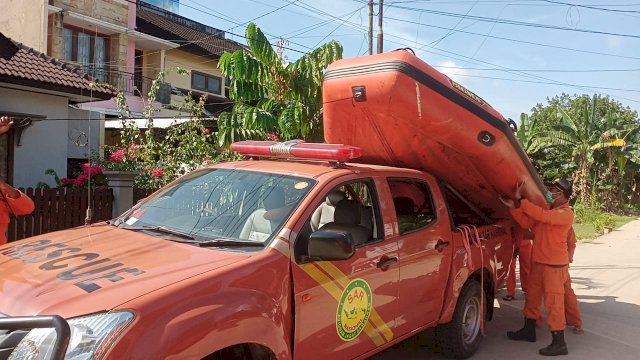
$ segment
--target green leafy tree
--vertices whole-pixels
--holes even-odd
[[[638,127],[637,114],[619,103],[596,95],[591,98],[585,95],[570,98],[564,94],[549,101],[550,105],[546,107],[538,106],[534,108],[532,117],[536,117],[543,125],[545,129],[536,136],[536,142],[552,146],[544,152],[545,159],[544,163],[545,175],[549,176],[549,168],[553,167],[554,175],[573,178],[578,195],[583,202],[593,205],[597,202],[616,205],[610,202],[616,183],[622,182],[614,177],[625,169],[631,155],[623,151],[627,145],[626,138],[633,134]],[[602,190],[606,193],[605,196],[597,196]],[[555,111],[555,118],[549,116]]]
[[[291,64],[282,59],[283,47],[281,42],[275,50],[264,34],[253,22],[247,26],[246,34],[249,51],[241,50],[223,54],[219,61],[220,70],[229,80],[229,97],[237,102],[231,112],[222,113],[218,120],[218,141],[221,146],[226,146],[232,142],[244,139],[265,137],[269,133],[275,134],[284,139],[298,138],[309,139],[317,139],[322,137],[322,125],[321,120],[322,98],[321,90],[323,73],[328,65],[342,57],[343,48],[338,41],[331,41],[304,55]]]

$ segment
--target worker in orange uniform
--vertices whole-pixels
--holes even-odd
[[[579,335],[585,334],[582,328],[582,320],[580,310],[579,310],[577,298],[571,284],[571,279],[570,275],[564,285],[565,293],[564,300],[566,323],[569,326],[573,326],[572,332]],[[574,230],[572,227],[568,234],[567,242],[568,248],[569,262],[572,263],[577,241],[576,235]]]
[[[564,338],[565,320],[565,311],[564,304],[565,284],[569,277],[568,269],[569,259],[567,243],[568,234],[573,224],[574,214],[568,204],[568,200],[572,192],[572,184],[565,179],[554,182],[547,198],[551,204],[551,209],[546,210],[522,197],[522,183],[517,186],[515,194],[515,200],[500,196],[500,200],[510,209],[513,218],[524,228],[530,228],[534,236],[532,258],[528,288],[525,298],[525,306],[524,310],[525,322],[524,327],[517,331],[509,331],[507,335],[509,339],[536,342],[536,319],[540,318],[541,303],[543,299],[547,314],[547,322],[553,338],[552,343],[548,346],[539,350],[540,354],[545,356],[568,355],[568,349]]]
[[[520,283],[522,291],[526,293],[527,289],[531,259],[532,245],[532,234],[528,229],[523,232],[522,238],[518,242],[517,251],[512,260],[506,282],[507,294],[502,300],[511,301],[515,299],[516,277],[515,275],[516,267],[515,257],[518,257],[520,277]]]
[[[0,179],[0,245],[7,243],[6,233],[10,220],[10,214],[19,215],[23,215],[31,213],[34,208],[34,204],[32,200],[23,193],[2,181]],[[12,123],[8,117],[4,116],[0,118],[0,136],[10,130]]]

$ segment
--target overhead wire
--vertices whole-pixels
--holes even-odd
[[[534,42],[526,40],[509,38],[495,35],[489,35],[458,29],[456,32],[472,35],[513,42],[557,49],[592,54],[613,57],[631,59],[636,60],[640,60],[640,57],[630,56],[587,50],[573,48],[555,45]],[[384,20],[389,20],[413,24],[425,27],[447,30],[448,28],[440,26],[416,22],[409,20],[386,16]]]
[[[416,12],[423,12],[431,14],[449,17],[474,19],[483,22],[494,22],[502,24],[520,26],[558,30],[585,33],[616,36],[632,38],[640,38],[640,34],[633,34],[617,33],[597,30],[589,29],[583,29],[566,27],[554,25],[534,23],[508,19],[501,19],[483,16],[471,15],[467,15],[456,13],[435,10],[395,5],[389,5],[393,8]]]
[[[623,13],[627,14],[631,13],[640,14],[640,11],[634,10],[625,10],[605,8],[599,6],[570,3],[560,1],[552,0],[540,0],[540,1],[553,4],[570,6],[594,10],[604,11],[608,12]]]
[[[505,69],[502,71],[513,73],[516,75],[545,81],[555,85],[575,87],[576,88],[585,91],[595,92],[592,88],[586,87],[582,85],[572,84],[543,77],[538,75],[530,74],[523,72],[514,71],[507,67],[476,59],[472,59],[463,55],[444,50],[438,50],[448,54],[457,56],[464,61],[478,62],[488,64],[492,66],[496,66]],[[335,18],[334,16],[312,6],[309,6],[311,10],[314,10],[331,18]],[[638,103],[640,103],[640,101],[621,96],[609,94],[610,96]],[[411,43],[412,41],[388,32],[389,36],[395,38]],[[296,6],[308,5],[304,1],[300,1]],[[406,43],[396,43],[402,46],[406,46]],[[349,23],[353,26],[358,27],[358,25],[353,23]],[[433,51],[423,50],[424,51],[438,53]],[[512,80],[517,82],[517,79]],[[389,17],[385,17],[387,20]]]
[[[339,19],[334,16],[315,7],[307,4],[302,1],[287,2],[287,3],[299,7],[308,11],[321,14],[332,19],[331,21],[337,20],[344,24],[353,28],[360,32],[361,29],[358,25],[343,19]],[[546,44],[538,44],[534,43],[535,45],[551,47],[565,49],[563,50],[581,51],[577,49],[565,48]],[[492,36],[494,38],[525,43],[530,43],[530,42],[519,40],[503,38]],[[593,53],[601,55],[616,56],[611,54],[587,51],[582,51],[584,52]],[[386,19],[400,21],[411,22],[406,20],[386,17]],[[558,85],[575,86],[570,84],[554,81]],[[407,41],[407,39],[390,34],[390,36]],[[615,57],[631,58],[638,59],[638,58],[623,56],[618,56]],[[438,27],[433,25],[419,24],[423,26]],[[456,29],[456,32],[469,33],[471,32],[461,31]],[[531,75],[516,74],[520,76],[533,76]],[[508,68],[502,71],[509,72]],[[483,34],[477,34],[475,35],[486,36]],[[517,79],[513,79],[512,81],[517,81]],[[626,99],[627,100],[635,101],[636,100]],[[209,61],[216,61],[214,60],[206,60]],[[543,78],[541,79],[550,80]]]
[[[214,37],[220,37],[216,34],[211,34],[195,40],[183,40],[183,44],[178,44],[179,46],[167,50],[165,51],[175,50],[190,45],[205,41]],[[213,13],[184,4],[181,5],[217,18],[227,21],[229,21]],[[166,50],[159,50],[146,53],[142,55],[134,56],[134,59],[160,53]],[[112,61],[101,63],[88,63],[84,65],[111,65],[120,61],[121,60],[112,60]],[[288,47],[284,47],[285,49],[303,54],[309,53],[308,52]],[[246,39],[246,35],[242,35],[231,32],[228,30],[224,30],[225,33],[240,37]],[[308,50],[313,50],[313,49],[303,44],[291,41],[292,44],[306,48]],[[141,3],[134,0],[123,0],[136,5]],[[208,7],[202,6],[206,9],[211,9]],[[264,35],[270,35],[266,31]],[[239,22],[235,25],[243,24]],[[231,41],[229,38],[224,40]],[[271,11],[269,14],[273,13],[275,11]]]
[[[464,16],[459,18],[458,22],[450,29],[449,29],[445,35],[427,45],[427,46],[431,47],[435,47],[438,44],[444,39],[453,34],[455,29],[459,26],[461,22],[465,20],[469,14],[477,4],[479,2],[476,0],[468,10]],[[387,5],[390,6],[392,5]]]

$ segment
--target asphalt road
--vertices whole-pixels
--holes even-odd
[[[579,336],[566,330],[565,336],[569,349],[569,355],[557,359],[578,359],[635,360],[640,359],[640,220],[636,220],[611,233],[593,240],[579,243],[570,270],[574,289],[577,295],[583,318],[585,334]],[[492,321],[487,325],[486,334],[480,349],[472,358],[480,360],[497,359],[542,359],[537,350],[551,343],[551,337],[545,325],[537,330],[538,339],[536,343],[515,342],[507,340],[506,331],[521,328],[523,320],[521,310],[524,304],[522,293],[517,293],[515,301],[507,302],[502,300],[504,289],[499,293],[499,302]],[[430,348],[430,335],[428,331],[396,346],[372,358],[378,360],[401,359],[446,359]]]

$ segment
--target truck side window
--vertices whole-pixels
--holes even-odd
[[[478,213],[479,209],[472,209],[466,201],[460,195],[453,192],[449,187],[445,186],[444,189],[444,194],[452,220],[453,220],[454,226],[467,225],[481,226],[493,224],[487,216]]]
[[[431,194],[428,184],[423,181],[415,179],[389,179],[388,181],[393,199],[400,234],[405,234],[425,227],[435,221],[436,217]]]
[[[311,233],[318,230],[336,228],[350,231],[358,247],[370,242],[384,239],[380,234],[379,220],[381,219],[377,197],[371,181],[361,180],[340,185],[332,189],[324,195],[324,201],[320,203],[306,223],[296,241],[295,247],[297,259],[306,254],[306,244]],[[345,214],[341,218],[340,214]]]

